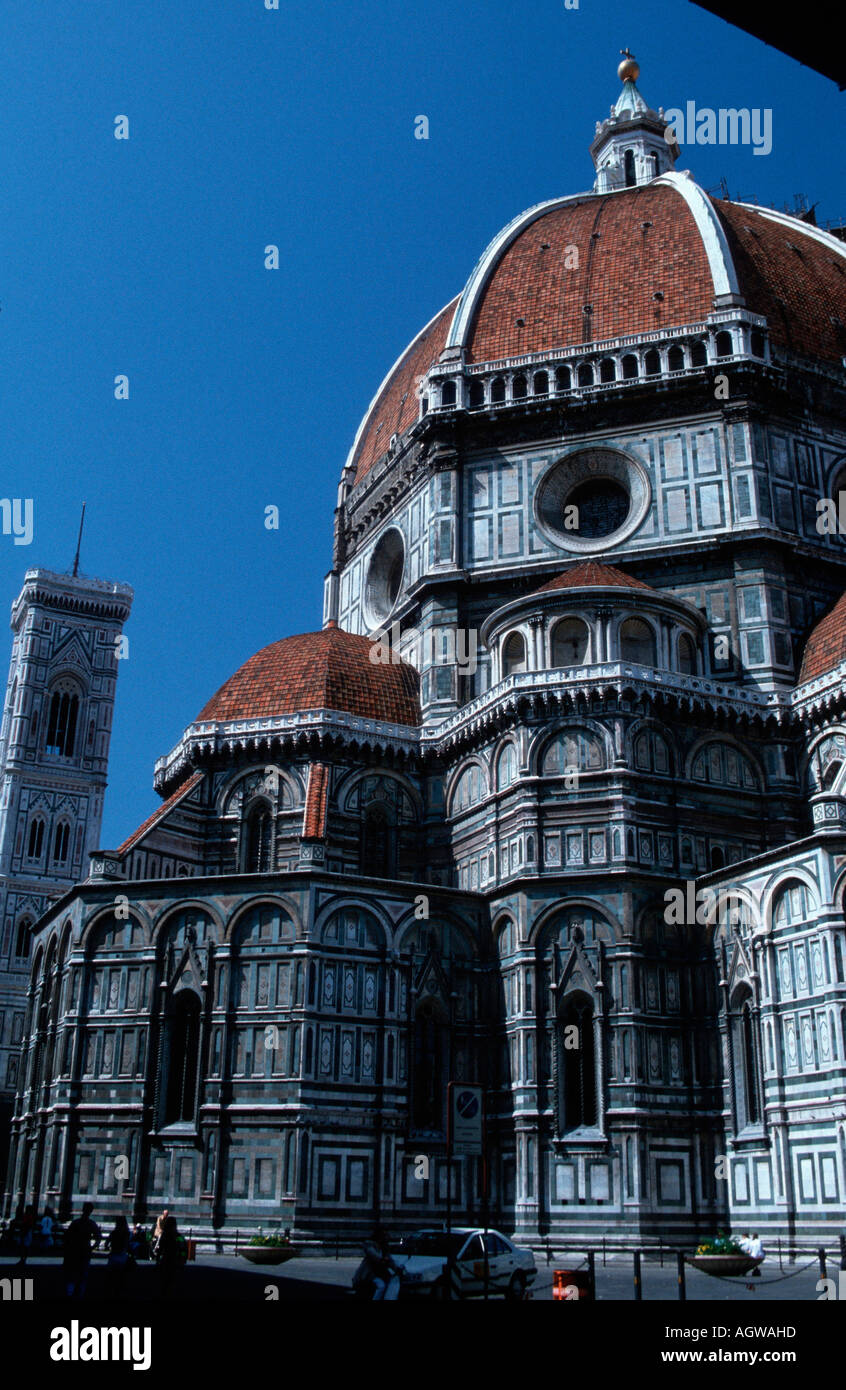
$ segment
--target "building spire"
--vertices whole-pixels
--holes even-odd
[[[663,111],[652,111],[637,88],[640,66],[629,48],[620,50],[622,59],[617,68],[618,77],[623,84],[622,90],[605,121],[597,123],[595,137],[590,149],[597,173],[594,191],[602,193],[645,183],[672,168],[678,150],[664,139],[668,123],[663,119]]]
[[[73,577],[78,577],[81,542],[83,529],[86,505],[83,501],[76,551],[74,559],[72,574]]]

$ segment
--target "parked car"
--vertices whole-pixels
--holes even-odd
[[[520,1300],[537,1277],[533,1252],[518,1247],[498,1231],[479,1228],[454,1228],[449,1235],[444,1230],[424,1229],[403,1238],[399,1251],[393,1254],[396,1264],[403,1269],[401,1297],[424,1295],[444,1299],[484,1295],[486,1274],[489,1294],[502,1294],[510,1300]]]

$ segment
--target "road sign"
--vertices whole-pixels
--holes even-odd
[[[484,1125],[484,1097],[482,1087],[451,1082],[449,1087],[450,1101],[450,1139],[452,1152],[457,1155],[481,1155],[483,1151]]]

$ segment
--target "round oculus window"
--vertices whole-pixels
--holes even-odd
[[[612,448],[596,447],[577,450],[554,463],[539,480],[534,502],[535,518],[540,529],[559,549],[578,554],[596,554],[620,543],[640,527],[647,515],[651,502],[651,486],[646,468],[630,456]]]
[[[405,549],[403,537],[398,529],[391,528],[381,537],[374,550],[368,567],[365,585],[365,599],[366,615],[369,622],[376,626],[382,623],[394,609],[402,588],[405,564]]]
[[[604,538],[619,530],[627,520],[630,508],[629,491],[613,478],[591,478],[576,486],[567,496],[565,506],[565,526],[568,519],[576,522],[575,529],[579,536],[586,539]],[[569,508],[574,508],[575,512],[567,514]]]

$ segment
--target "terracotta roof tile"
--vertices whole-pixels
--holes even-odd
[[[712,311],[714,290],[708,260],[692,214],[685,201],[671,186],[650,184],[618,194],[592,197],[548,212],[529,225],[504,252],[482,295],[469,342],[468,361],[483,362],[526,353],[534,353],[697,321]],[[567,247],[576,247],[579,266],[567,268]]]
[[[421,719],[418,695],[419,679],[416,670],[407,663],[383,663],[370,660],[373,645],[368,637],[330,626],[323,630],[284,638],[261,649],[225,682],[198,714],[196,722],[220,722],[287,715],[303,711],[324,709],[401,725],[418,726]]]
[[[204,774],[198,771],[193,773],[175,789],[173,793],[121,844],[115,852],[120,855],[124,855],[137,844],[150,829],[159,822],[164,815],[186,796],[195,787],[202,781]]]
[[[770,340],[800,355],[840,362],[846,350],[846,258],[807,235],[808,229],[797,219],[789,226],[769,220],[754,209],[718,200],[713,201],[723,224],[737,272],[740,287],[749,308],[767,318]]]
[[[329,769],[324,763],[310,763],[303,827],[303,838],[322,840],[325,835],[328,803]]]
[[[799,678],[799,684],[813,679],[824,674],[846,660],[846,594],[844,594],[829,614],[822,618],[812,631],[806,643]]]
[[[593,561],[585,561],[565,571],[542,585],[534,593],[540,593],[570,588],[613,587],[649,589],[648,585],[615,567]]]
[[[438,359],[443,351],[457,303],[457,298],[446,306],[428,327],[410,346],[400,360],[370,411],[352,462],[356,469],[355,482],[359,483],[386,452],[393,434],[401,435],[419,418],[418,381]]]

